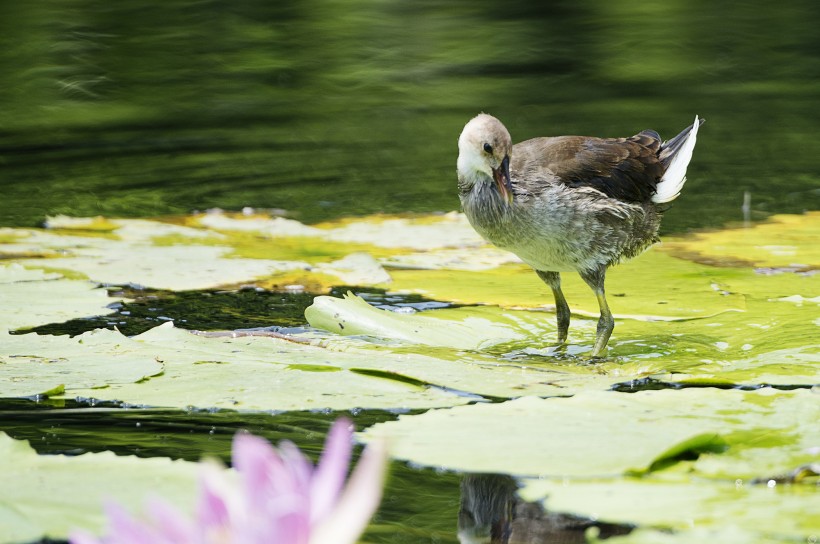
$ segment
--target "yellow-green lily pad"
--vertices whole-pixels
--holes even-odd
[[[118,385],[138,383],[163,373],[163,364],[149,354],[136,352],[133,342],[116,331],[98,329],[76,337],[28,334],[24,335],[12,335],[0,330],[0,398],[25,397],[40,395],[56,395],[66,392],[71,396],[78,391],[88,391],[92,397],[94,390]]]
[[[669,250],[680,257],[703,263],[727,266],[737,266],[783,268],[798,270],[815,270],[820,268],[820,245],[816,242],[820,230],[820,212],[814,211],[799,215],[774,215],[764,222],[744,227],[730,228],[700,233],[683,238],[677,238],[666,243]]]
[[[671,544],[694,542],[693,537],[743,535],[744,540],[701,540],[697,542],[811,542],[812,536],[820,533],[820,518],[816,515],[820,508],[820,491],[807,486],[792,486],[740,485],[733,481],[707,481],[667,482],[656,479],[630,479],[590,482],[543,480],[526,480],[520,494],[528,501],[543,500],[546,507],[555,512],[567,512],[605,522],[627,523],[657,530],[680,532],[680,537],[674,538],[674,533],[658,540],[647,539],[654,531],[632,537],[616,538],[605,542],[667,542]]]
[[[196,498],[198,463],[162,458],[143,459],[132,456],[118,456],[111,452],[91,453],[76,456],[54,455],[40,455],[25,441],[14,440],[0,432],[0,459],[4,460],[0,476],[0,543],[7,544],[38,541],[44,537],[52,539],[66,539],[71,531],[79,529],[102,532],[106,524],[103,507],[105,501],[114,501],[133,512],[141,510],[149,497],[161,497],[187,515],[192,516]]]
[[[580,391],[574,397],[544,399],[528,397],[496,404],[481,404],[434,410],[418,415],[403,415],[396,421],[377,424],[361,434],[366,441],[380,436],[390,440],[393,456],[423,465],[469,472],[502,473],[534,477],[586,479],[645,473],[665,466],[682,455],[702,452],[704,457],[726,455],[753,449],[761,433],[798,446],[779,449],[781,465],[784,471],[816,458],[820,462],[820,452],[803,445],[820,442],[820,426],[810,424],[820,420],[820,405],[817,394],[809,390],[789,391],[725,391],[703,387],[699,389],[648,391],[630,394],[601,391]],[[732,476],[746,478],[772,470],[770,459],[757,466],[745,466],[742,470],[728,471]],[[487,436],[493,437],[491,448],[487,446]]]
[[[0,266],[0,332],[35,326],[85,317],[110,314],[113,310],[107,306],[123,299],[109,297],[107,291],[88,281],[66,279],[60,274],[28,269],[16,263]]]

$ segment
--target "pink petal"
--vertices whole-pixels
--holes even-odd
[[[251,505],[265,502],[268,495],[273,489],[286,491],[294,485],[281,475],[288,475],[277,453],[267,440],[245,433],[237,433],[233,441],[232,460],[234,468],[240,473],[244,484],[246,497]]]
[[[230,526],[230,507],[228,503],[231,493],[237,493],[226,480],[224,472],[226,469],[215,463],[203,462],[200,468],[200,493],[197,506],[197,517],[200,527],[200,532],[206,533],[210,529]]]
[[[104,542],[114,542],[117,544],[157,544],[155,532],[148,526],[144,523],[136,520],[123,508],[118,503],[110,502],[105,505],[105,509],[109,522],[108,534],[113,536],[113,538],[104,538]]]
[[[325,443],[325,447],[313,476],[310,489],[310,520],[312,524],[316,524],[323,518],[329,514],[338,498],[346,478],[352,450],[352,423],[347,418],[341,418],[336,420],[330,429]]]
[[[315,527],[311,535],[310,544],[355,544],[379,505],[381,498],[387,463],[387,448],[383,441],[375,441],[365,449],[344,490],[334,510]]]
[[[234,522],[234,529],[247,536],[242,542],[254,543],[263,538],[265,532],[269,533],[267,542],[306,542],[309,529],[309,482],[313,466],[295,446],[284,443],[278,452],[264,439],[245,434],[239,434],[234,438],[233,459],[235,468],[239,472],[244,486],[243,499],[247,522],[240,527]],[[273,539],[277,535],[283,535],[280,540]]]
[[[104,542],[93,535],[85,531],[72,531],[68,539],[70,544],[104,544]]]
[[[161,499],[153,499],[148,504],[146,513],[150,515],[152,523],[155,527],[160,538],[165,542],[172,544],[195,544],[197,531],[191,520],[184,515],[175,507],[171,504]]]
[[[308,495],[314,468],[312,464],[296,445],[289,441],[285,440],[278,445],[278,452],[286,470],[291,476],[295,484],[295,489],[306,496]]]

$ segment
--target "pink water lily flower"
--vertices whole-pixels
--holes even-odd
[[[267,440],[245,433],[238,433],[233,440],[232,459],[235,474],[214,462],[203,462],[200,479],[200,495],[195,520],[183,515],[174,507],[159,499],[149,502],[146,519],[135,519],[117,504],[111,504],[106,507],[109,521],[108,534],[100,538],[81,531],[71,535],[70,544],[355,544],[380,502],[387,458],[384,445],[376,442],[365,449],[350,478],[346,478],[352,450],[352,426],[348,420],[339,419],[331,427],[320,461],[315,467],[293,443],[283,442],[276,450]]]

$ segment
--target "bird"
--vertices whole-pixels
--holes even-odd
[[[561,272],[577,272],[596,296],[600,311],[591,358],[603,356],[614,327],[614,319],[605,297],[605,278],[608,267],[637,256],[659,240],[658,233],[662,215],[682,191],[700,125],[705,121],[696,116],[693,124],[668,141],[663,141],[655,130],[644,130],[631,137],[605,138],[582,136],[537,137],[513,145],[510,133],[501,121],[489,114],[481,113],[467,122],[458,140],[457,178],[459,195],[463,211],[474,229],[486,240],[498,247],[513,253],[533,269],[552,291],[555,301],[557,321],[557,343],[562,346],[567,340],[570,318],[569,306],[561,289]]]

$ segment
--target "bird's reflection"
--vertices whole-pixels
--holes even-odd
[[[589,519],[571,515],[547,512],[537,503],[528,503],[518,498],[516,481],[509,476],[492,474],[465,475],[461,484],[461,502],[458,520],[458,539],[463,544],[538,544],[543,543],[560,544],[587,543],[585,532],[591,527],[598,527],[598,538],[604,539],[616,535],[628,534],[633,528],[629,526],[596,522]]]

